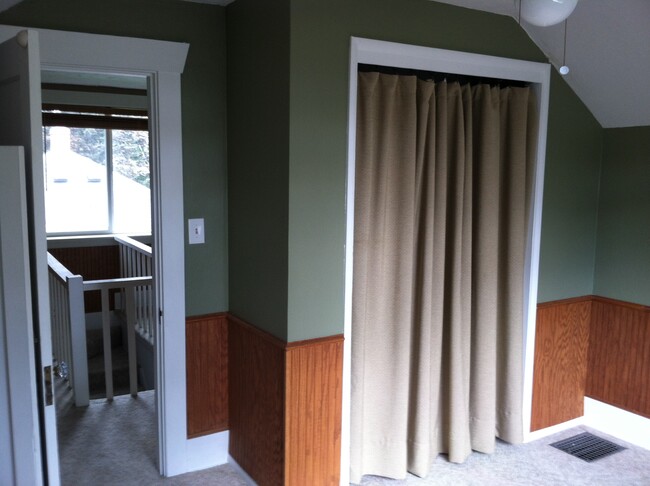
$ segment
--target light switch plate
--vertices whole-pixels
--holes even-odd
[[[197,218],[195,219],[188,219],[188,238],[189,244],[201,244],[205,243],[205,237],[204,218]]]

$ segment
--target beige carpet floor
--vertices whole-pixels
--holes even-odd
[[[362,486],[399,486],[403,485],[432,486],[622,486],[650,486],[650,451],[624,442],[595,430],[584,427],[577,427],[530,443],[514,446],[498,441],[495,452],[490,455],[478,453],[472,454],[464,464],[451,464],[443,454],[434,461],[427,478],[421,478],[411,475],[402,480],[391,480],[375,476],[364,476]],[[586,431],[629,449],[622,451],[589,463],[548,445]]]
[[[493,455],[475,453],[463,464],[451,464],[442,455],[436,459],[427,478],[408,477],[402,481],[372,476],[364,476],[362,486],[398,486],[402,485],[435,486],[503,486],[509,485],[560,486],[650,486],[650,451],[627,444],[617,439],[584,427],[578,427],[528,444],[513,446],[499,442]],[[111,403],[104,400],[94,400],[89,407],[76,409],[72,404],[70,393],[60,385],[57,389],[57,406],[61,475],[62,485],[188,485],[243,486],[247,484],[229,464],[170,478],[159,478],[157,466],[157,452],[153,392],[142,392],[136,400],[127,395],[118,397]],[[587,431],[629,448],[590,464],[549,446],[553,442]]]
[[[141,392],[135,400],[128,395],[119,396],[109,403],[105,399],[93,400],[87,408],[77,408],[72,405],[71,394],[65,385],[57,383],[57,419],[61,480],[62,486],[109,485],[160,485],[173,486],[188,485],[247,486],[230,464],[169,478],[160,478],[157,465],[157,445],[153,391]]]

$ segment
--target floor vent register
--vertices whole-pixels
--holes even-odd
[[[602,458],[626,449],[626,448],[596,436],[590,433],[586,432],[551,444],[550,445],[569,454],[588,462],[592,462]]]

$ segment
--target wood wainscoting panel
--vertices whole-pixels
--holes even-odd
[[[284,484],[284,429],[285,343],[230,315],[228,344],[229,362],[229,422],[230,426],[229,443],[229,454],[259,486],[276,486]]]
[[[192,438],[228,430],[228,323],[226,313],[187,318],[186,323],[186,369],[187,391],[187,438]]]
[[[593,301],[589,356],[589,369],[586,392],[589,397],[637,414],[650,418],[650,307],[599,297],[595,297]]]
[[[342,394],[343,336],[339,335],[291,343],[286,343],[230,315],[229,320],[229,367],[230,399],[229,412],[230,434],[229,454],[260,486],[300,486],[339,485],[340,474]]]
[[[592,302],[590,297],[570,299],[538,305],[536,329],[531,429],[533,431],[555,425],[582,416],[584,412],[584,401],[587,373],[589,334]]]
[[[326,338],[287,344],[286,357],[286,409],[285,416],[286,426],[285,449],[285,485],[297,486],[302,485],[318,486],[325,485],[338,485],[340,476],[342,393],[343,336],[339,335]]]

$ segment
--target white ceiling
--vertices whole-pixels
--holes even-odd
[[[604,128],[650,125],[650,0],[580,0],[567,23],[567,41],[566,64],[571,68],[565,79],[590,110]],[[564,24],[548,27],[536,27],[522,21],[522,26],[533,40],[557,68],[562,64],[564,32]],[[517,20],[519,0],[433,0],[445,3],[510,16]]]

